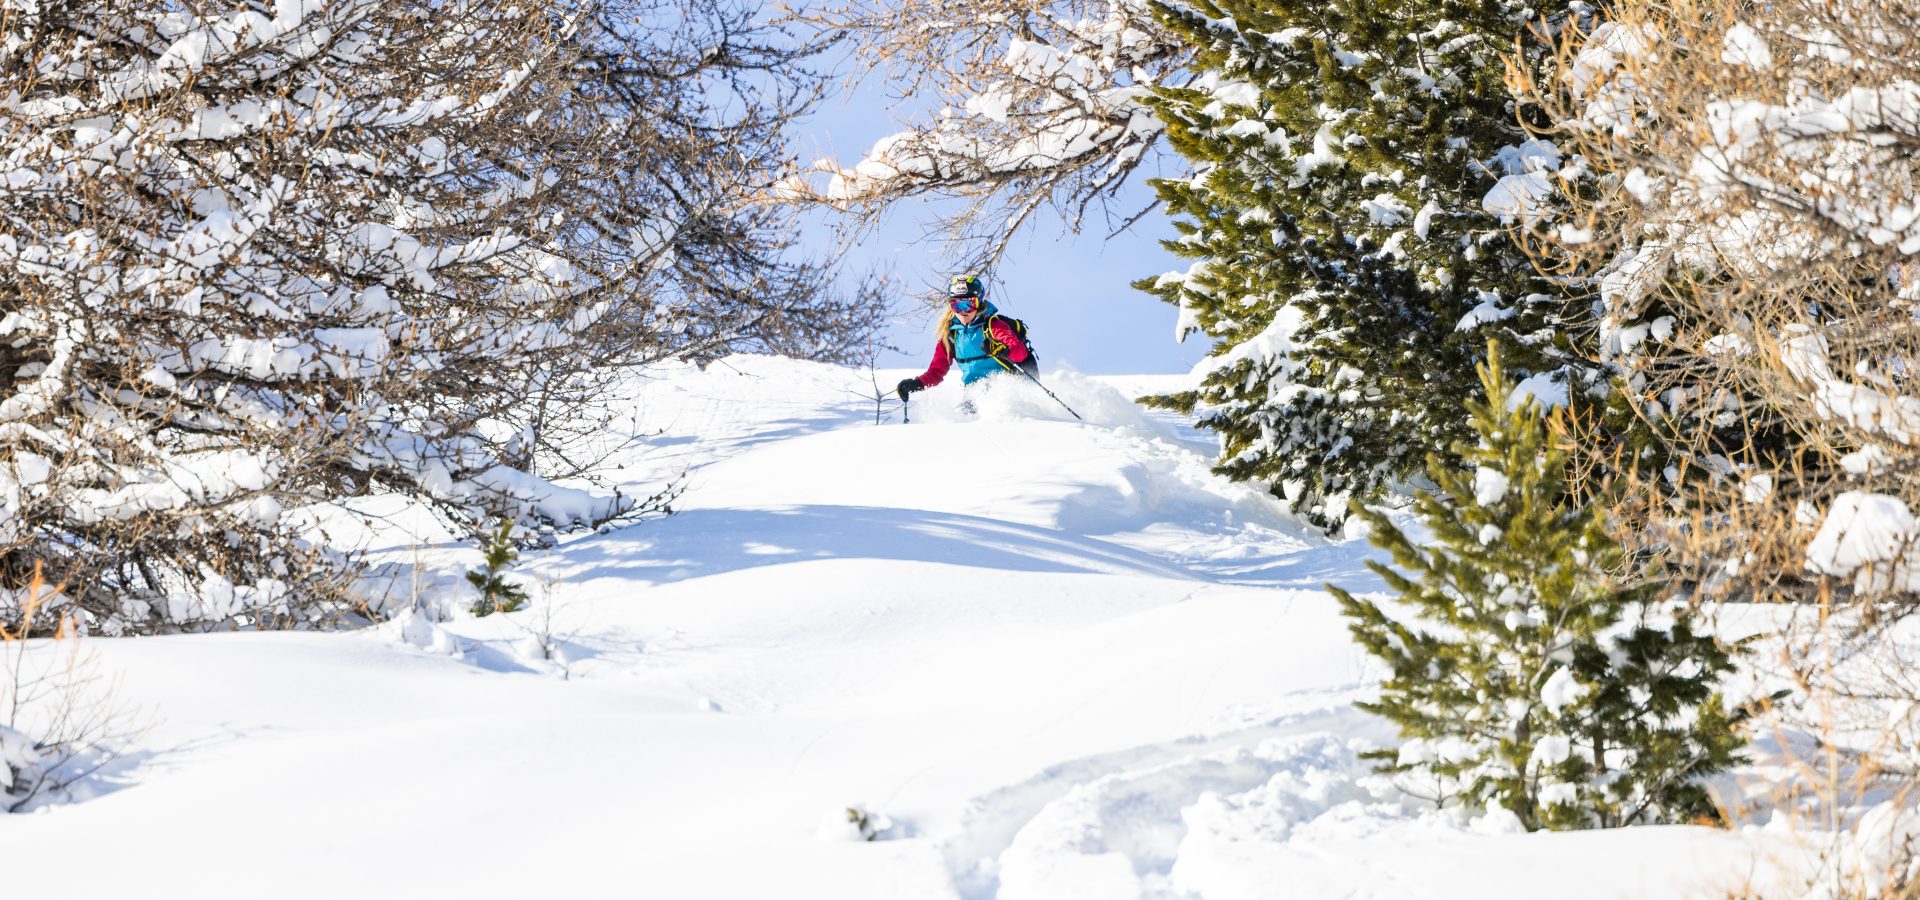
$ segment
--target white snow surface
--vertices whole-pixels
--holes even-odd
[[[1323,582],[1376,591],[1363,544],[1330,542],[1296,523],[1275,500],[1209,473],[1213,444],[1171,417],[1138,410],[1127,397],[1177,387],[1182,376],[1102,379],[1050,372],[1049,386],[1090,420],[1080,424],[1031,386],[1005,381],[980,394],[978,419],[961,417],[954,384],[916,396],[909,425],[855,395],[903,375],[739,356],[706,367],[661,367],[632,382],[627,431],[657,436],[613,458],[630,493],[691,470],[678,513],[531,553],[519,571],[535,600],[530,610],[475,620],[459,573],[478,558],[403,504],[379,500],[314,516],[332,540],[360,541],[403,569],[395,584],[421,611],[349,633],[233,633],[90,641],[106,668],[158,724],[74,801],[0,819],[0,842],[16,860],[7,885],[16,896],[876,898],[1138,898],[1401,897],[1578,898],[1718,896],[1752,878],[1763,835],[1686,827],[1526,836],[1497,814],[1463,822],[1394,797],[1357,753],[1394,742],[1390,727],[1353,707],[1382,673],[1354,644]],[[851,806],[869,815],[871,843],[845,817]]]

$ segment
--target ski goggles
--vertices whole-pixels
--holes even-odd
[[[982,306],[983,301],[979,298],[970,296],[951,297],[948,302],[952,310],[957,313],[964,314],[978,311]]]

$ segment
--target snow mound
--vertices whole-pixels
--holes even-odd
[[[935,423],[839,430],[803,436],[707,467],[694,476],[681,506],[686,509],[800,507],[804,506],[887,507],[976,516],[1084,534],[1116,534],[1170,521],[1198,527],[1225,522],[1225,516],[1304,536],[1305,532],[1276,500],[1212,475],[1205,460],[1168,441],[1052,421],[1015,420]]]
[[[724,401],[697,412],[653,410],[649,420],[662,423],[694,416],[738,436],[708,456],[714,461],[692,472],[681,510],[787,510],[830,530],[845,520],[828,511],[910,510],[970,517],[1104,539],[1165,556],[1168,547],[1182,564],[1229,566],[1303,552],[1326,543],[1292,517],[1282,502],[1258,490],[1213,475],[1210,457],[1105,382],[1067,372],[1048,374],[1047,385],[1088,420],[1079,422],[1037,388],[1007,375],[969,388],[945,384],[914,397],[904,425],[892,406],[875,425],[873,401],[860,399],[860,374],[841,370],[838,384],[818,370],[797,367],[791,378],[777,375],[771,360],[749,359],[740,362],[784,396],[812,395],[813,408],[767,410],[762,402],[729,409]],[[725,422],[771,415],[781,429],[756,435]],[[635,469],[659,471],[660,458],[635,463]],[[699,381],[725,383],[731,376],[706,374]],[[988,542],[1000,526],[984,526],[981,541]],[[959,409],[969,399],[978,411],[970,417]],[[835,418],[821,413],[835,404],[843,411]]]

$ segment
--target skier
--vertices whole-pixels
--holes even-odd
[[[957,276],[950,280],[948,306],[938,330],[940,337],[930,366],[921,376],[901,380],[897,387],[898,396],[904,401],[913,393],[939,384],[956,362],[959,366],[963,384],[971,385],[1000,372],[1021,369],[1032,375],[1037,374],[1038,366],[1019,321],[1000,316],[996,307],[985,299],[985,288],[979,278],[972,276]]]

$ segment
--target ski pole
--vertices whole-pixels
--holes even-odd
[[[1075,419],[1084,422],[1082,417],[1024,368],[1016,366],[1014,368],[1026,377],[1057,403],[1073,415]]]
[[[909,413],[910,404],[907,396],[901,396],[902,408],[902,424],[910,424]]]

